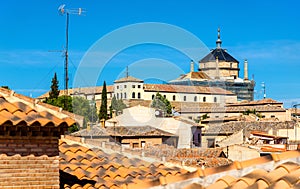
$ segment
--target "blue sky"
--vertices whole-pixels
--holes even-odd
[[[56,0],[29,0],[23,1],[17,0],[1,1],[0,22],[1,26],[0,35],[0,85],[7,85],[17,92],[27,95],[38,96],[49,89],[54,72],[57,72],[61,88],[63,88],[63,68],[64,60],[61,52],[48,52],[55,50],[62,50],[65,42],[65,16],[58,15],[57,8],[62,4],[66,4],[67,8],[84,8],[88,11],[85,16],[71,15],[70,20],[69,42],[70,58],[70,86],[72,86],[72,80],[83,57],[95,42],[104,36],[117,29],[131,24],[147,22],[159,22],[174,25],[190,32],[197,37],[210,49],[215,48],[215,43],[217,36],[217,27],[221,28],[222,47],[228,49],[229,53],[241,62],[247,57],[249,64],[249,76],[253,74],[256,82],[256,98],[262,98],[261,87],[261,82],[266,82],[267,96],[285,102],[285,107],[290,107],[292,102],[300,103],[300,84],[297,79],[300,66],[300,18],[298,1],[255,1],[205,1],[189,0],[181,1],[167,0],[161,1],[157,0],[145,1],[130,0],[126,1],[116,0],[109,1],[75,0],[62,1]],[[159,45],[147,45],[134,46],[124,50],[116,55],[108,64],[106,73],[99,78],[98,83],[102,83],[104,79],[110,84],[113,80],[122,75],[126,65],[137,62],[141,65],[148,65],[147,60],[141,63],[146,58],[152,60],[159,59],[174,63],[186,73],[189,69],[189,57],[185,57],[178,51]],[[130,74],[140,76],[141,72],[136,70],[133,66],[130,70]],[[174,73],[164,72],[173,77]],[[144,68],[150,73],[151,68]],[[240,68],[244,68],[241,63]],[[114,77],[109,77],[110,73]]]

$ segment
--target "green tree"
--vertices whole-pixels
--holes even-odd
[[[115,96],[114,95],[111,102],[110,111],[115,110],[117,111],[115,112],[122,112],[123,110],[124,108],[125,110],[126,106],[123,101],[122,99],[117,100]]]
[[[54,99],[58,98],[60,92],[59,89],[59,82],[58,82],[56,73],[55,73],[53,78],[52,79],[52,83],[50,89],[49,95],[49,99]]]
[[[167,99],[158,92],[157,91],[155,98],[152,100],[151,107],[156,108],[162,110],[165,114],[170,115],[172,112],[172,108],[171,103],[167,100],[169,99]]]
[[[93,101],[89,101],[86,99],[82,97],[73,97],[73,104],[72,102],[73,108],[73,113],[84,116],[85,120],[85,122],[96,122],[98,118],[97,114],[96,105]]]
[[[71,112],[73,112],[72,99],[72,97],[70,96],[60,96],[56,98],[46,98],[45,103],[50,104],[55,106],[60,107],[64,110]]]
[[[106,84],[105,80],[103,84],[102,95],[101,104],[99,112],[99,120],[103,119],[107,120],[108,119],[107,108],[107,93]]]

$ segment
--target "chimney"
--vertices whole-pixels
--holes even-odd
[[[112,118],[116,118],[116,110],[112,110]]]
[[[246,58],[244,61],[244,80],[248,80],[248,63]]]
[[[190,67],[190,72],[194,72],[194,62],[195,61],[191,60]]]
[[[105,119],[102,119],[100,120],[101,124],[101,128],[105,128]]]

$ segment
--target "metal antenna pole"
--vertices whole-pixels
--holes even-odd
[[[68,79],[69,81],[68,74],[68,38],[69,22],[69,13],[67,13],[66,16],[66,45],[65,49],[66,47],[65,52],[65,95],[68,96]],[[66,101],[65,103],[67,104]]]
[[[66,14],[66,39],[65,56],[65,66],[64,70],[65,70],[64,76],[65,84],[64,83],[65,87],[65,107],[66,111],[68,109],[67,96],[69,95],[68,92],[68,83],[69,79],[68,74],[68,41],[69,35],[68,37],[69,23],[69,15],[71,14],[84,15],[81,13],[85,13],[86,12],[85,10],[81,8],[75,9],[65,9],[65,5],[64,4],[60,6],[59,6],[58,10],[60,15],[62,15]]]

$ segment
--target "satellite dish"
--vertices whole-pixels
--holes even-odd
[[[65,12],[65,8],[64,10],[65,4],[63,4],[59,6],[58,10],[60,15],[63,15]]]

